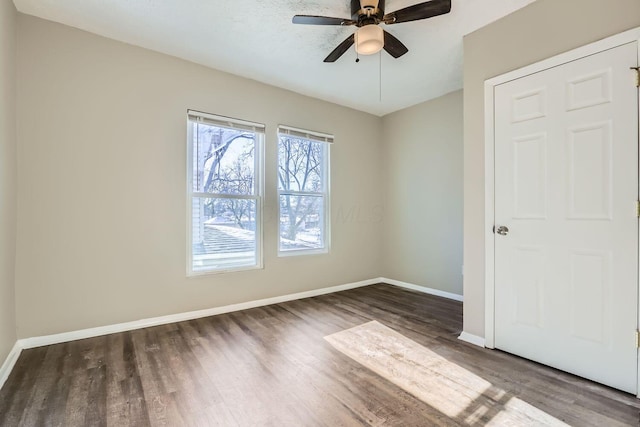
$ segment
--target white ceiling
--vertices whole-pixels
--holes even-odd
[[[409,52],[397,60],[384,52],[360,58],[360,63],[355,63],[356,54],[353,47],[335,63],[323,63],[323,59],[341,42],[354,31],[354,27],[294,25],[290,22],[295,13],[350,18],[350,0],[13,0],[20,12],[64,24],[117,40],[171,55],[224,71],[380,116],[462,88],[462,36],[471,32],[534,1],[530,0],[452,0],[452,11],[448,14],[420,21],[382,26],[409,47]],[[386,0],[387,13],[421,2],[421,0]]]

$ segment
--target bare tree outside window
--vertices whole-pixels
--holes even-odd
[[[280,251],[322,251],[326,249],[326,209],[328,150],[328,144],[296,136],[280,133],[279,138],[278,168],[280,225]]]
[[[263,133],[230,126],[221,126],[205,122],[191,121],[191,147],[190,156],[192,190],[191,265],[192,271],[224,270],[257,265],[259,245],[258,239],[259,213],[258,163],[260,155],[258,149],[263,137]]]
[[[203,183],[202,191],[206,193],[230,195],[252,195],[254,191],[254,168],[255,134],[236,130],[197,124],[198,135],[197,140],[202,160],[195,172],[199,173],[198,181]],[[252,229],[251,225],[254,221],[254,214],[251,210],[250,205],[243,200],[216,198],[209,201],[205,206],[205,214],[209,219],[214,218],[218,215],[227,215],[240,229]]]

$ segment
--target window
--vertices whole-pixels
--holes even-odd
[[[262,158],[264,135],[264,125],[256,124],[193,111],[188,111],[188,187],[189,227],[188,274],[193,275],[216,271],[226,271],[261,267]]]
[[[278,158],[279,236],[279,255],[318,253],[327,252],[329,247],[329,143],[333,142],[333,136],[281,126],[279,130]]]

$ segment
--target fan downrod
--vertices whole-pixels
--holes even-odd
[[[384,16],[385,4],[385,0],[379,0],[378,2],[377,13],[374,14],[371,12],[377,10],[369,7],[362,8],[360,0],[351,0],[351,20],[358,21],[367,17],[374,18],[376,24],[382,21]]]

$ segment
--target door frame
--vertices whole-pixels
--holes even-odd
[[[495,174],[494,101],[495,87],[502,84],[595,54],[630,43],[637,42],[639,62],[640,60],[640,27],[638,27],[569,51],[507,73],[486,80],[484,84],[484,122],[485,128],[484,149],[485,157],[484,161],[485,169],[485,217],[484,222],[485,258],[485,347],[495,349],[495,245],[493,229],[495,222]],[[638,356],[638,396],[640,399],[640,348]],[[636,327],[640,330],[640,309]],[[639,296],[638,305],[640,308],[640,284],[638,294]]]

